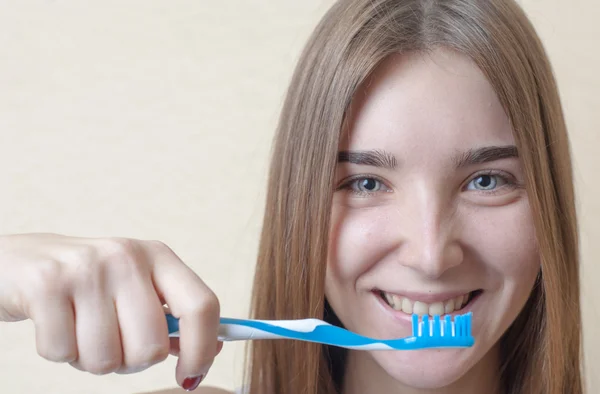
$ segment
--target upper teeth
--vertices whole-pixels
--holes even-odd
[[[469,299],[469,293],[441,302],[429,304],[419,301],[414,301],[406,297],[394,295],[385,292],[381,292],[388,304],[394,309],[408,314],[427,315],[441,315],[451,313],[456,310],[459,310],[465,306]]]

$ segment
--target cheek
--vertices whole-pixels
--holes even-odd
[[[334,206],[330,231],[328,256],[325,283],[325,295],[338,316],[347,327],[354,327],[355,318],[360,314],[362,298],[356,284],[360,277],[378,262],[381,250],[385,248],[385,240],[382,236],[381,227],[386,225],[386,216],[379,210],[374,208],[364,209],[349,209],[342,206]]]
[[[348,209],[343,207],[333,207],[332,221],[330,230],[327,274],[333,279],[346,283],[352,283],[363,273],[367,271],[383,257],[392,248],[390,240],[386,238],[386,234],[392,234],[384,229],[389,226],[389,217],[383,208]]]
[[[488,271],[498,280],[524,284],[531,281],[531,276],[535,278],[540,266],[539,256],[533,222],[527,201],[523,201],[506,209],[497,209],[486,215],[480,214],[472,215],[468,226],[469,235],[466,237],[472,250],[477,254],[479,259],[484,262]]]
[[[482,278],[488,290],[485,296],[486,309],[494,313],[485,313],[485,319],[479,321],[478,334],[482,345],[486,348],[490,348],[512,324],[528,300],[540,268],[540,260],[532,217],[527,203],[524,201],[503,209],[489,211],[487,215],[474,215],[478,220],[469,222],[468,239],[473,250],[478,256],[482,268],[486,273]]]

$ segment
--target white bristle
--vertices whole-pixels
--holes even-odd
[[[430,316],[427,323],[428,327],[425,327],[425,322],[422,317],[419,319],[417,336],[432,336],[435,334],[442,336],[449,336],[453,337],[457,335],[456,325],[454,320],[450,320],[448,328],[448,322],[444,319],[440,318],[439,322],[440,332],[438,333],[434,333],[434,320]]]

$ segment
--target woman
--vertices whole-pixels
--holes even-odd
[[[253,294],[252,317],[263,319],[322,318],[362,334],[384,338],[408,336],[408,314],[443,313],[472,311],[475,346],[469,349],[402,352],[359,352],[289,341],[257,341],[250,344],[245,392],[252,394],[413,393],[581,393],[578,246],[569,146],[560,102],[550,66],[536,34],[520,8],[510,0],[353,0],[337,2],[316,28],[294,73],[277,132]],[[181,349],[176,378],[182,388],[193,390],[198,386],[220,347],[216,339],[219,311],[216,296],[161,243],[126,240],[92,240],[32,235],[3,238],[3,255],[23,262],[8,275],[10,288],[0,297],[4,319],[34,319],[39,353],[52,360],[72,362],[76,367],[97,373],[138,370],[164,359],[169,349],[161,308],[164,301],[181,320],[181,344],[171,343],[171,352]],[[205,388],[198,391],[212,394],[222,390]]]

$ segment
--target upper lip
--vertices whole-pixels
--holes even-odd
[[[419,301],[425,303],[430,304],[438,302],[444,302],[462,295],[467,295],[474,291],[478,289],[467,290],[451,291],[439,292],[435,293],[431,292],[426,293],[418,292],[396,291],[390,291],[378,289],[377,288],[376,292],[383,292],[387,294],[408,298],[412,301]]]

